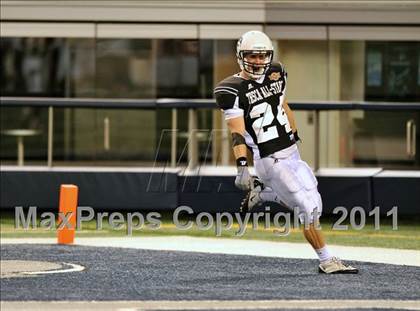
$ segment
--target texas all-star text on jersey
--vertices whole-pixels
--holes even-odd
[[[282,95],[283,87],[284,84],[283,81],[277,81],[279,82],[274,82],[268,85],[264,85],[259,88],[253,90],[249,92],[245,93],[245,95],[248,99],[249,106],[250,105],[254,104],[257,102],[278,94],[281,96]]]

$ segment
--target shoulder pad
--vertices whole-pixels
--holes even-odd
[[[236,96],[237,95],[240,88],[240,83],[241,85],[242,79],[239,77],[235,76],[231,76],[223,80],[215,87],[214,92],[215,94],[220,93],[224,93],[231,94]]]
[[[235,76],[230,76],[222,81],[215,87],[214,92],[215,99],[217,104],[220,109],[225,110],[231,109],[235,107],[235,103],[237,99],[241,84],[243,80],[239,77]]]
[[[287,72],[285,67],[284,64],[283,64],[279,62],[275,62],[270,66],[270,70],[271,72],[276,71],[278,71],[282,73],[286,76],[287,76]]]

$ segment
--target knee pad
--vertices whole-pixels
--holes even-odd
[[[311,169],[305,161],[299,160],[298,163],[297,171],[296,172],[297,176],[306,190],[311,190],[317,187],[318,183],[316,178],[314,174]]]
[[[301,191],[305,192],[301,197],[299,208],[299,218],[301,223],[305,223],[306,218],[309,223],[313,223],[318,220],[321,215],[322,211],[322,200],[320,195],[316,188],[310,191]]]

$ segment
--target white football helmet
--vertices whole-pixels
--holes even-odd
[[[273,47],[272,43],[270,39],[265,33],[259,31],[250,31],[243,34],[237,43],[237,50],[236,52],[237,60],[241,69],[247,73],[251,79],[257,79],[264,75],[268,69],[272,62],[273,58]],[[260,64],[256,64],[252,62],[247,61],[246,58],[247,54],[264,54],[265,56],[264,63]]]

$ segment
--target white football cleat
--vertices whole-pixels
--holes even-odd
[[[253,182],[251,184],[251,188],[243,200],[240,207],[240,211],[241,213],[245,213],[249,212],[255,207],[261,204],[263,201],[260,196],[260,192],[264,189],[264,187],[263,183],[258,180],[258,178],[254,178]]]
[[[353,267],[349,265],[344,264],[340,259],[336,257],[332,257],[332,258],[322,263],[320,263],[319,268],[319,273],[334,274],[356,274],[358,273],[358,269]]]

